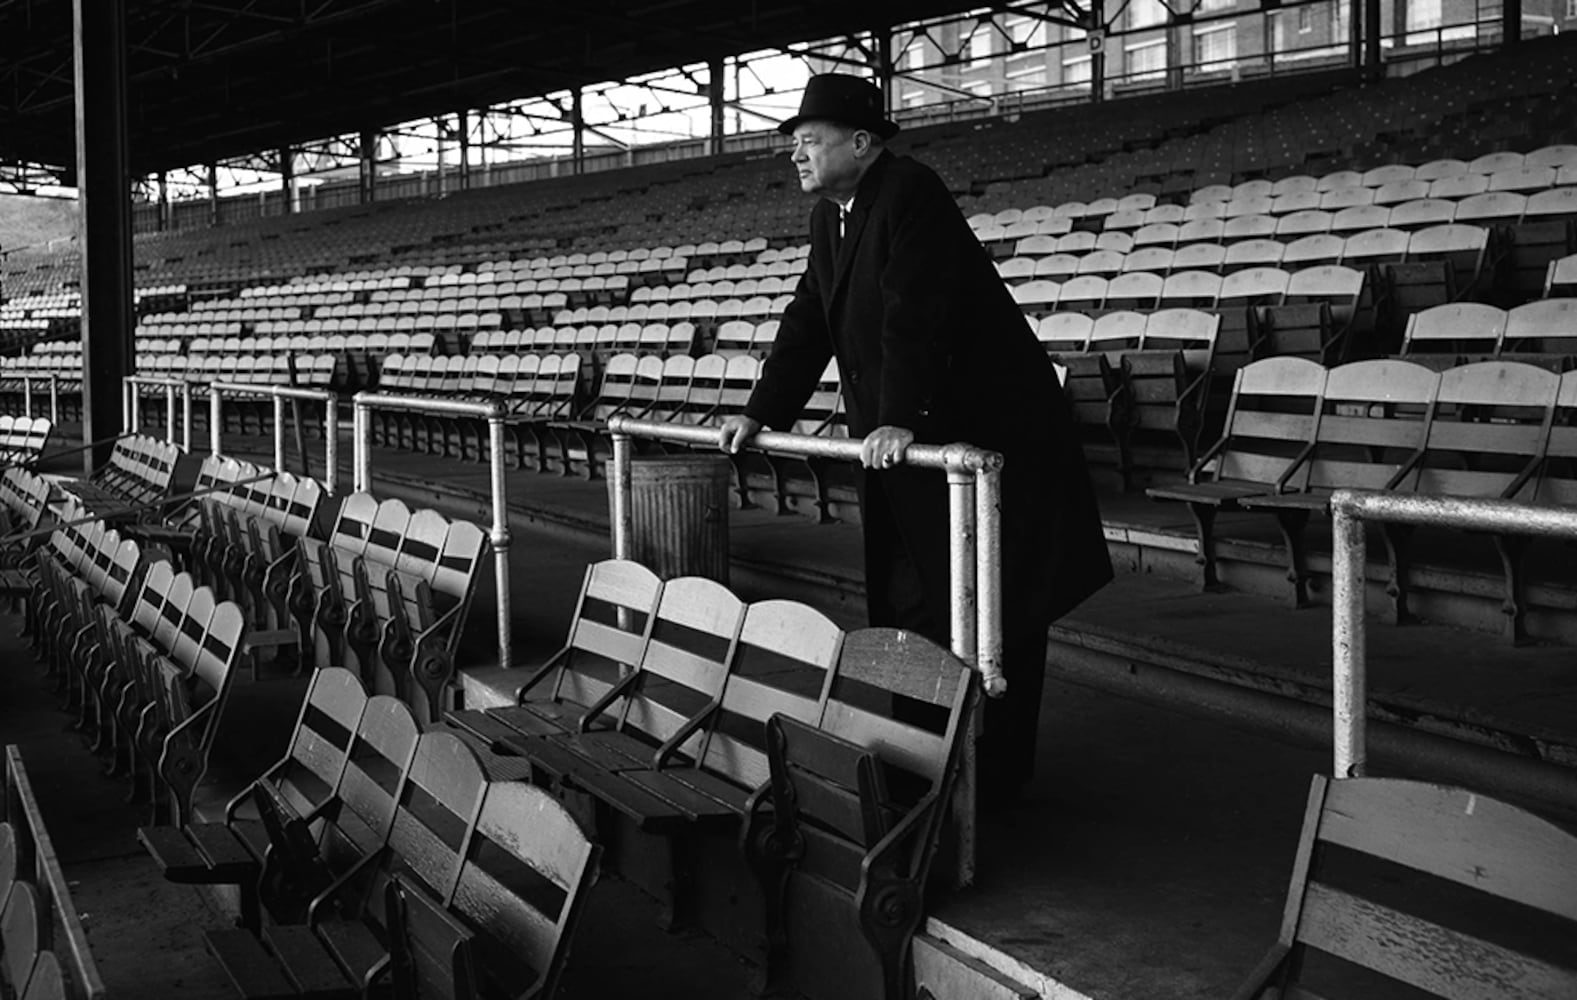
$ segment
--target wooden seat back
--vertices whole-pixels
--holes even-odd
[[[330,799],[339,787],[369,698],[357,677],[343,667],[318,668],[312,675],[284,756],[252,783],[266,782],[276,790],[278,798],[299,817],[311,814]],[[226,819],[234,819],[250,793],[250,786],[226,804]]]
[[[1439,377],[1429,369],[1403,361],[1380,359],[1348,363],[1329,370],[1314,449],[1310,452],[1305,490],[1326,493],[1340,488],[1387,489],[1416,461],[1425,441]]]
[[[1302,489],[1308,472],[1302,460],[1316,436],[1327,375],[1325,367],[1305,358],[1275,357],[1254,362],[1237,371],[1222,436],[1190,470],[1190,482],[1251,482],[1268,484],[1273,492]]]
[[[1560,376],[1537,366],[1501,361],[1486,361],[1454,367],[1442,373],[1423,449],[1415,473],[1402,484],[1420,493],[1511,499],[1529,485],[1542,460],[1554,414]]]
[[[566,809],[546,791],[524,782],[494,782],[489,785],[474,830],[467,843],[451,905],[452,911],[477,932],[476,949],[483,994],[516,997],[552,997],[590,888],[597,876],[600,848],[589,839]]]
[[[387,841],[403,776],[409,766],[421,732],[408,706],[392,696],[373,695],[368,698],[348,750],[334,796],[317,812],[327,820],[319,836],[319,852],[331,873],[347,871],[351,864],[383,846]]]
[[[1577,970],[1571,964],[1570,928],[1577,919],[1577,837],[1528,812],[1471,790],[1389,778],[1330,779],[1316,774],[1312,782],[1278,941],[1235,996],[1240,1000],[1253,1000],[1275,986],[1282,996],[1366,996],[1410,986],[1413,995],[1447,998],[1484,997],[1524,1000],[1577,995]]]

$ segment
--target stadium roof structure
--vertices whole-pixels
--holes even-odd
[[[695,63],[959,12],[981,6],[961,0],[598,0],[543,4],[490,0],[125,0],[129,143],[133,175],[237,157],[316,140]],[[0,161],[32,162],[70,169],[75,157],[72,0],[0,0]]]

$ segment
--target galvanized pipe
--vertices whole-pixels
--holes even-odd
[[[1363,521],[1350,510],[1333,505],[1332,605],[1333,609],[1333,774],[1339,778],[1363,776],[1367,762],[1365,732],[1367,689],[1365,628],[1366,590],[1366,543]]]
[[[337,495],[338,465],[338,440],[339,432],[337,398],[331,393],[326,393],[324,430],[325,436],[325,459],[324,488],[330,496]]]
[[[611,435],[612,447],[612,458],[610,468],[611,517],[613,529],[613,558],[625,560],[631,558],[633,528],[632,495],[630,463],[633,450],[632,439],[629,434],[614,430]]]
[[[32,405],[32,377],[24,374],[22,378],[24,389],[24,416],[30,418],[33,416]]]
[[[1333,699],[1335,706],[1333,772],[1342,777],[1363,775],[1366,765],[1366,660],[1365,637],[1366,545],[1363,528],[1366,521],[1445,527],[1524,536],[1577,537],[1577,508],[1530,505],[1504,500],[1340,489],[1331,496],[1333,553]]]
[[[209,422],[210,454],[218,457],[221,453],[221,436],[223,397],[219,389],[219,385],[216,383],[209,386]]]
[[[165,387],[166,416],[167,430],[166,439],[167,443],[175,444],[176,438],[176,385],[168,382]]]
[[[272,399],[273,406],[274,468],[279,471],[285,471],[285,398],[277,394],[273,394]]]
[[[762,430],[751,439],[751,447],[801,456],[856,462],[860,459],[861,441],[852,439],[832,439]],[[991,451],[967,445],[914,444],[907,448],[903,464],[916,467],[941,469],[956,468],[972,472],[988,467],[1001,467],[1001,455]],[[690,445],[717,446],[719,430],[715,427],[680,425],[636,419],[617,414],[608,420],[610,433]]]
[[[58,377],[53,373],[48,376],[49,381],[50,401],[50,417],[52,424],[59,424],[59,390]]]
[[[512,540],[508,524],[507,501],[507,488],[504,463],[505,437],[504,415],[501,408],[496,408],[488,417],[491,459],[490,471],[493,518],[490,540],[494,555],[495,570],[499,666],[505,669],[512,667],[512,632],[511,587],[509,556]]]
[[[1001,504],[1000,471],[995,468],[983,468],[976,472],[975,525],[977,552],[976,606],[978,611],[976,665],[982,677],[985,693],[992,697],[1000,697],[1007,692],[1007,682],[1002,672]]]
[[[190,453],[192,445],[193,419],[192,402],[192,388],[191,383],[183,381],[181,385],[183,425],[182,447],[184,452]]]
[[[950,633],[952,652],[966,662],[974,663],[977,653],[977,584],[978,568],[975,482],[974,475],[962,470],[948,469],[947,474],[949,509]]]
[[[497,590],[498,638],[500,665],[506,668],[512,666],[512,633],[509,562],[511,536],[508,526],[507,491],[504,462],[504,426],[506,411],[501,404],[383,394],[363,391],[353,396],[353,490],[370,492],[371,470],[370,412],[374,408],[451,415],[480,416],[488,420],[490,443],[490,474],[494,522],[489,536],[495,559],[495,579]]]

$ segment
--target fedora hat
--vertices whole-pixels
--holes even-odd
[[[777,127],[782,134],[790,134],[803,122],[811,120],[826,120],[875,133],[884,140],[890,138],[899,131],[899,126],[883,115],[883,97],[879,88],[867,80],[847,74],[827,73],[812,76],[807,83],[798,113]]]

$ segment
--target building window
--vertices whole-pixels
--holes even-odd
[[[1073,85],[1088,85],[1092,79],[1092,61],[1089,55],[1067,59],[1063,63],[1062,83]]]
[[[1298,8],[1297,30],[1299,34],[1305,34],[1311,32],[1313,27],[1313,8],[1309,5],[1305,5]]]
[[[1577,20],[1577,0],[1566,0],[1565,7],[1565,18],[1568,20]]]
[[[1166,10],[1159,0],[1130,0],[1129,8],[1128,27],[1132,29],[1141,29],[1161,24],[1165,21]]]
[[[1236,4],[1236,0],[1199,0],[1195,11],[1201,13],[1217,12],[1232,9]]]
[[[897,68],[901,70],[914,70],[924,68],[930,60],[929,44],[923,36],[914,36],[902,50],[899,56]]]
[[[1227,24],[1219,26],[1197,29],[1194,34],[1195,62],[1198,70],[1205,72],[1215,72],[1228,70],[1234,67],[1236,62],[1236,24]]]
[[[1166,65],[1166,40],[1157,40],[1128,46],[1126,50],[1126,76],[1129,81],[1153,80],[1164,76]]]

